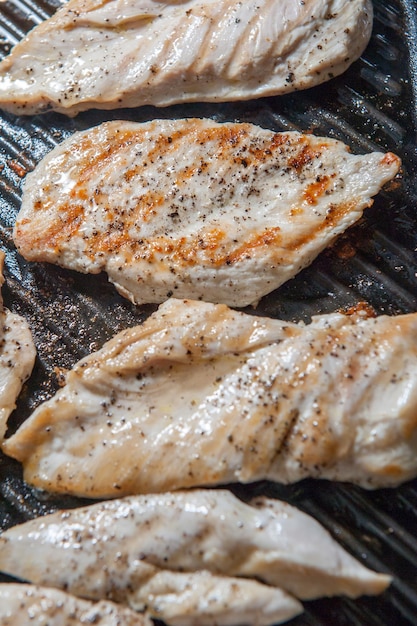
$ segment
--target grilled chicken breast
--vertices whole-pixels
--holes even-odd
[[[28,260],[53,262],[78,271],[96,273],[104,270],[120,292],[136,303],[161,302],[171,296],[222,302],[231,306],[246,306],[291,278],[309,263],[338,235],[359,219],[383,184],[395,176],[401,162],[396,155],[376,153],[360,156],[350,155],[345,145],[337,141],[294,132],[276,133],[248,124],[219,124],[210,120],[190,119],[172,121],[158,120],[142,124],[115,121],[76,134],[52,151],[27,178],[22,205],[14,231],[14,240],[20,252]]]
[[[245,504],[226,490],[190,490],[156,495],[136,496],[104,502],[73,510],[55,513],[11,528],[0,536],[0,570],[29,581],[65,589],[74,594],[96,599],[108,598],[128,603],[140,586],[148,583],[155,573],[168,571],[171,575],[207,571],[216,576],[255,578],[303,599],[342,594],[352,597],[383,592],[391,578],[368,570],[340,547],[323,527],[311,517],[286,503],[262,497]]]
[[[7,419],[16,406],[16,400],[21,390],[23,384],[30,376],[35,361],[36,351],[29,326],[24,318],[12,312],[5,308],[0,293],[0,443],[3,439],[7,425]],[[0,251],[0,288],[4,282],[3,272],[4,253]]]
[[[74,597],[69,594],[57,589],[14,583],[2,583],[0,587],[0,622],[2,626],[65,626],[80,626],[90,624],[101,626],[152,626],[152,621],[147,617],[140,615],[126,607],[105,601],[95,603]]]
[[[51,18],[33,29],[0,65],[0,106],[15,113],[34,114],[50,109],[72,115],[90,108],[111,109],[149,104],[160,106],[192,101],[231,101],[280,94],[317,85],[341,73],[358,58],[368,43],[372,27],[372,2],[368,0],[260,0],[256,3],[246,0],[192,0],[160,2],[153,0],[70,0]]]
[[[90,497],[115,497],[125,494],[165,491],[186,487],[268,479],[286,483],[312,477],[354,482],[368,488],[396,485],[417,475],[417,434],[415,417],[417,408],[417,314],[366,319],[337,313],[315,317],[309,326],[243,314],[221,305],[170,299],[142,325],[121,332],[97,352],[81,360],[66,376],[66,385],[52,398],[39,406],[14,435],[3,443],[3,450],[23,463],[25,480],[42,489]]]

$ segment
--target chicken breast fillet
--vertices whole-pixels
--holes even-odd
[[[25,626],[29,623],[34,626],[66,626],[80,624],[95,624],[106,626],[153,626],[148,614],[172,626],[241,626],[246,625],[263,626],[282,623],[301,613],[303,608],[299,601],[280,589],[262,584],[254,580],[214,575],[207,571],[184,573],[173,572],[149,566],[143,581],[137,589],[118,588],[117,583],[112,593],[141,613],[135,612],[121,604],[102,600],[96,603],[81,599],[54,588],[19,584],[0,584],[0,623],[4,626]],[[90,590],[87,583],[85,591],[76,590],[83,595]]]
[[[142,325],[121,332],[97,352],[81,360],[66,376],[66,385],[52,398],[39,406],[14,435],[3,443],[3,450],[23,463],[25,480],[41,489],[90,497],[115,497],[126,494],[153,492],[196,486],[267,479],[287,483],[310,477],[349,481],[368,488],[394,486],[417,475],[417,314],[366,319],[337,313],[315,317],[308,326],[234,312],[223,305],[170,299]]]
[[[52,17],[32,30],[0,65],[0,107],[15,113],[34,114],[50,109],[72,115],[90,108],[112,109],[150,104],[160,106],[193,101],[234,101],[286,93],[319,84],[343,72],[358,58],[368,43],[372,28],[372,2],[368,0],[260,0],[256,3],[246,0],[192,0],[159,2],[151,0],[70,0]]]
[[[122,589],[121,594],[122,599],[138,611],[146,610],[152,617],[162,620],[171,626],[242,626],[246,625],[263,626],[283,623],[302,613],[303,608],[300,602],[291,595],[279,588],[263,584],[251,578],[239,578],[232,576],[213,574],[206,570],[184,572],[161,570],[154,566],[142,567],[143,581],[137,589],[132,590]],[[382,590],[383,580],[379,575],[379,581]],[[176,523],[173,518],[172,525]],[[120,592],[115,590],[116,595]]]
[[[250,124],[216,123],[211,120],[189,119],[185,120],[158,120],[142,124],[116,121],[74,135],[52,151],[27,178],[21,209],[14,230],[14,240],[22,255],[30,261],[47,261],[83,272],[97,273],[104,270],[120,292],[135,303],[161,302],[171,296],[221,302],[232,306],[243,306],[253,303],[292,277],[309,263],[342,232],[359,219],[383,184],[395,177],[401,162],[393,153],[355,156],[341,142],[293,132],[275,133]]]
[[[58,589],[11,583],[2,583],[0,587],[0,622],[2,626],[64,626],[80,626],[90,624],[101,626],[152,626],[152,622],[149,618],[142,616],[131,610],[111,602],[103,601],[95,603],[77,598]]]
[[[0,293],[0,443],[3,439],[6,431],[8,418],[16,406],[16,400],[25,381],[30,377],[35,361],[36,351],[29,325],[23,317],[11,312],[3,306],[2,298]],[[4,283],[3,271],[4,253],[0,250],[0,288]]]
[[[146,585],[156,572],[185,573],[207,571],[217,576],[243,577],[250,580],[255,578],[303,599],[342,594],[352,597],[383,592],[391,578],[368,570],[345,551],[316,520],[287,503],[262,497],[245,504],[227,490],[192,490],[158,495],[135,496],[103,502],[78,509],[55,513],[11,528],[0,536],[0,569],[14,576],[37,583],[65,589],[74,594],[96,599],[108,598],[130,603],[130,598],[141,585]]]

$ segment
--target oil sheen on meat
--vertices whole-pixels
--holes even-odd
[[[0,65],[0,106],[14,113],[33,114],[51,109],[72,115],[90,108],[110,109],[146,105],[164,106],[182,102],[223,101],[243,100],[285,93],[317,85],[343,72],[358,58],[368,43],[372,28],[372,2],[368,0],[242,0],[192,0],[159,2],[155,0],[69,0],[53,17],[36,27],[12,51]]]
[[[159,303],[170,297],[201,299],[240,307],[253,303],[292,277],[309,263],[342,232],[357,221],[383,185],[395,176],[400,166],[400,159],[391,153],[350,154],[346,146],[338,141],[295,132],[275,133],[250,124],[227,123],[219,124],[210,120],[190,119],[186,120],[157,120],[143,124],[117,121],[103,124],[93,129],[77,133],[52,151],[26,179],[23,201],[14,231],[14,240],[23,257],[32,261],[47,261],[86,273],[106,272],[119,291],[135,303]]]
[[[0,570],[38,584],[50,585],[97,600],[105,598],[137,606],[137,592],[141,603],[141,586],[152,590],[154,577],[164,576],[177,589],[182,583],[175,583],[176,576],[181,582],[186,574],[197,574],[194,580],[190,575],[190,585],[210,576],[222,578],[244,579],[243,584],[259,580],[273,588],[281,589],[297,598],[305,599],[342,594],[350,597],[381,593],[390,582],[390,577],[370,571],[345,551],[315,519],[282,501],[264,497],[256,498],[246,505],[227,490],[190,490],[182,492],[127,497],[45,516],[11,528],[0,535]],[[200,606],[204,605],[204,583]],[[250,595],[245,601],[250,611]],[[217,597],[221,605],[222,593]],[[211,596],[216,603],[216,593]]]
[[[267,479],[287,483],[310,477],[349,481],[368,488],[394,486],[417,475],[417,314],[365,318],[337,313],[314,317],[312,323],[305,325],[244,314],[220,305],[170,299],[143,324],[119,333],[99,351],[83,359],[67,374],[65,386],[51,399],[40,405],[16,433],[2,445],[5,452],[23,463],[25,480],[43,489],[89,497],[115,497],[125,494],[153,492],[196,486]]]

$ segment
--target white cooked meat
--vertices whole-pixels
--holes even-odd
[[[160,619],[171,626],[242,626],[246,625],[263,626],[282,623],[300,614],[303,609],[301,603],[291,595],[276,587],[263,584],[254,579],[215,575],[206,570],[187,572],[160,570],[154,567],[149,567],[149,577],[144,580],[137,589],[130,591],[126,595],[126,589],[122,593],[125,601],[136,610],[146,610],[152,617]],[[176,520],[172,520],[173,526]]]
[[[81,594],[92,599],[114,598],[118,601],[129,601],[131,594],[152,576],[155,569],[184,573],[204,570],[216,575],[259,579],[269,585],[281,588],[298,598],[305,599],[342,594],[351,597],[382,592],[390,582],[390,577],[368,570],[344,550],[316,520],[287,503],[262,497],[245,504],[227,490],[191,490],[155,495],[133,496],[48,515],[11,528],[0,535],[0,570],[31,582],[63,588],[76,595]]]
[[[120,593],[116,587],[113,592],[125,605],[102,600],[93,603],[54,588],[24,584],[0,584],[0,622],[2,626],[53,626],[74,626],[84,624],[96,624],[100,626],[153,626],[149,615],[163,621],[170,626],[242,626],[246,625],[263,626],[282,623],[301,613],[302,605],[297,599],[277,588],[261,584],[256,580],[214,575],[207,571],[184,573],[159,570],[151,565],[138,589],[123,588]]]
[[[159,2],[151,0],[70,0],[51,18],[33,29],[0,65],[0,107],[19,114],[34,114],[50,109],[72,115],[90,108],[111,109],[149,104],[160,106],[192,101],[232,101],[280,94],[317,85],[341,73],[358,58],[368,43],[372,28],[372,2],[368,0],[263,0],[192,0]]]
[[[16,400],[24,383],[29,377],[32,371],[36,355],[36,351],[29,325],[23,317],[11,312],[3,306],[3,302],[0,294],[0,443],[6,431],[8,418],[16,406]],[[0,251],[0,288],[4,282],[3,272],[4,253]]]
[[[292,277],[310,262],[342,232],[357,221],[383,184],[394,177],[400,166],[400,159],[391,153],[350,154],[346,146],[338,141],[295,132],[277,133],[249,124],[229,123],[219,124],[207,119],[157,120],[141,124],[121,121],[109,122],[74,135],[52,151],[26,179],[22,205],[14,231],[14,240],[23,257],[32,261],[47,261],[83,272],[98,273],[104,270],[120,292],[137,304],[162,302],[170,296],[199,299],[239,306],[251,304]]]
[[[128,608],[106,601],[102,601],[95,603],[75,597],[58,589],[15,583],[2,583],[0,587],[0,622],[2,626],[55,626],[79,626],[91,624],[98,626],[152,626],[152,621],[148,618],[138,614]]]
[[[170,299],[142,325],[120,332],[99,351],[82,359],[66,376],[66,385],[52,398],[39,406],[14,435],[3,443],[3,450],[23,463],[25,481],[43,489],[89,497],[116,497],[124,494],[155,492],[197,486],[268,479],[285,483],[311,477],[353,482],[368,488],[394,486],[417,475],[417,314],[363,319],[360,315],[350,316],[337,313],[314,317],[309,326],[238,313],[222,305]]]

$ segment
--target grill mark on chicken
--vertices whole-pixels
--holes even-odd
[[[276,459],[282,452],[288,448],[288,441],[291,437],[293,435],[293,431],[299,417],[299,410],[296,408],[290,410],[287,418],[282,420],[282,421],[279,425],[281,428],[281,433],[279,437],[277,437],[277,445],[276,454],[269,461],[267,472],[271,471],[271,469],[276,461]],[[277,432],[275,429],[275,433]]]
[[[22,206],[14,230],[14,240],[20,252],[29,260],[51,261],[79,271],[96,273],[105,270],[119,291],[136,303],[163,301],[169,292],[181,297],[222,301],[233,306],[244,306],[252,303],[290,278],[307,265],[340,233],[357,220],[382,185],[394,176],[401,164],[397,156],[376,153],[360,156],[351,155],[341,142],[297,133],[274,133],[249,124],[218,124],[209,120],[161,120],[140,124],[128,122],[109,122],[91,130],[78,133],[51,152],[26,179]],[[241,275],[245,277],[245,289],[240,288]]]
[[[174,263],[186,267],[204,265],[218,267],[233,264],[251,257],[251,252],[271,246],[277,250],[271,254],[277,264],[285,262],[289,263],[296,255],[297,250],[313,239],[310,234],[298,237],[285,237],[285,246],[281,246],[283,239],[280,226],[266,229],[262,233],[251,235],[243,245],[236,247],[228,240],[228,235],[220,229],[201,229],[198,233],[198,239],[189,241],[186,237],[176,238],[161,236],[144,241],[133,241],[129,236],[128,230],[129,226],[126,222],[121,226],[121,232],[112,232],[115,222],[110,220],[119,217],[118,213],[108,213],[109,232],[91,234],[88,239],[88,255],[92,259],[101,254],[110,254],[125,246],[129,247],[126,253],[129,260],[142,259],[152,264],[156,262],[164,264]],[[85,213],[83,206],[73,204],[62,207],[66,218],[52,228],[46,229],[42,235],[34,242],[37,247],[51,247],[58,253],[62,243],[70,242],[73,235],[77,233],[82,226]],[[136,206],[135,218],[131,220],[132,225],[138,220],[149,221],[164,201],[164,196],[149,192]],[[349,205],[330,206],[323,222],[314,235],[317,239],[326,228],[335,226],[341,218],[349,213],[353,207]],[[303,210],[292,209],[294,215],[303,215]]]
[[[108,141],[103,145],[95,145],[93,139],[88,134],[80,137],[81,141],[77,152],[80,157],[80,166],[77,174],[79,186],[90,179],[92,175],[99,174],[104,167],[114,162],[122,151],[132,144],[134,138],[132,132],[127,129],[125,133],[118,128],[110,141]],[[139,136],[135,139],[140,142],[144,138]],[[84,153],[88,153],[88,158],[83,159]],[[78,189],[77,186],[71,193],[76,193]],[[90,154],[93,150],[93,155]]]
[[[321,196],[329,189],[332,177],[334,177],[334,173],[332,176],[318,176],[316,180],[309,185],[304,192],[303,198],[309,205],[313,205],[317,204]]]
[[[100,238],[98,234],[94,247],[95,251],[112,252],[125,243],[128,243],[132,254],[151,263],[173,263],[187,267],[203,264],[216,267],[229,266],[240,261],[251,258],[251,253],[271,246],[277,250],[270,255],[278,264],[284,262],[288,263],[297,258],[297,252],[302,246],[311,241],[310,235],[291,238],[285,237],[285,246],[281,246],[283,242],[280,226],[267,229],[257,235],[251,236],[243,245],[236,247],[228,241],[227,233],[218,229],[207,230],[203,228],[198,234],[198,241],[189,241],[184,237],[177,239],[159,237],[149,241],[136,243],[130,242],[126,234],[115,235],[111,240],[113,245],[106,243],[110,238],[106,235]],[[349,213],[352,209],[351,205],[330,206],[322,225],[315,233],[315,237],[319,238],[321,233],[328,227],[334,227],[343,216]],[[149,210],[145,215],[144,220],[157,204],[161,204],[162,200],[153,204],[146,202],[143,203],[149,206]],[[299,213],[304,213],[300,208]]]

